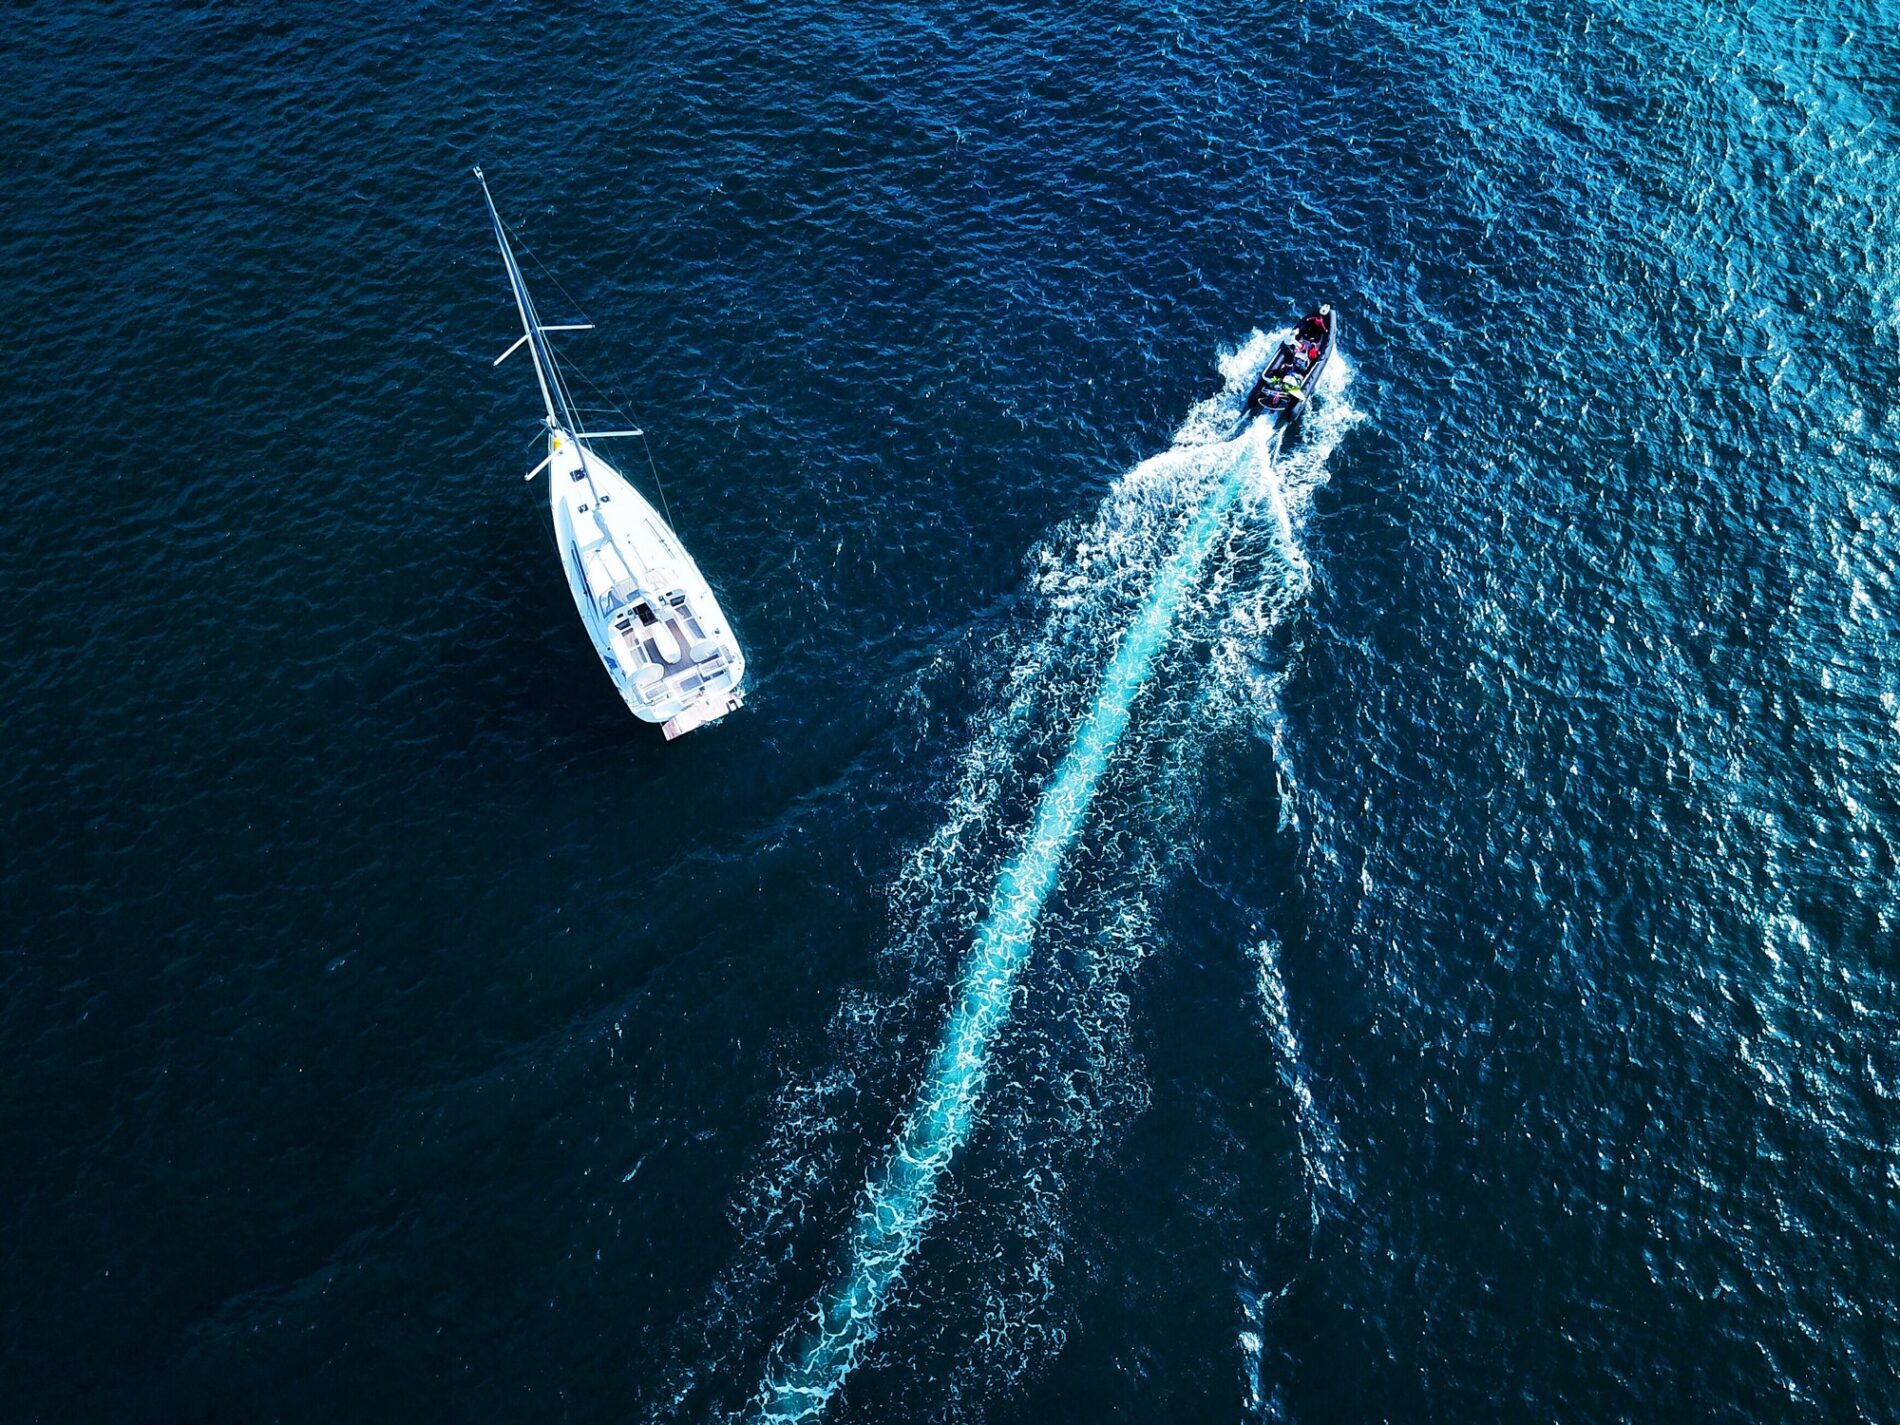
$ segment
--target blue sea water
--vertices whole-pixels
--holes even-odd
[[[0,1419],[902,1421],[1889,1419],[1900,1413],[1900,774],[1900,15],[1883,5],[1419,4],[576,8],[27,3],[0,44],[0,284],[13,325],[4,426],[17,471],[0,541],[7,745],[0,948]],[[536,398],[524,366],[489,367],[517,330],[469,165],[482,163],[548,315],[595,321],[561,350],[649,431],[667,502],[748,648],[744,711],[671,745],[625,714],[574,617],[533,485]],[[1275,334],[1316,300],[1340,306],[1345,360],[1279,461],[1230,423]]]

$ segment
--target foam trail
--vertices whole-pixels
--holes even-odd
[[[1015,979],[1031,947],[1035,925],[1117,745],[1128,727],[1132,705],[1169,638],[1175,619],[1218,540],[1224,519],[1243,491],[1251,455],[1243,448],[1195,516],[1107,667],[1099,691],[1038,803],[1027,838],[1002,871],[957,991],[942,1043],[885,1168],[873,1179],[848,1235],[845,1272],[819,1304],[801,1351],[769,1370],[758,1399],[758,1419],[775,1422],[816,1419],[878,1330],[877,1313],[929,1224],[939,1180],[970,1129],[986,1076],[990,1046],[1008,1015]]]
[[[1306,1064],[1294,1026],[1280,965],[1280,947],[1277,938],[1269,937],[1257,946],[1258,987],[1266,1023],[1274,1044],[1281,1082],[1292,1100],[1304,1174],[1307,1178],[1313,1226],[1317,1232],[1323,1213],[1354,1197],[1352,1185],[1339,1166],[1342,1153],[1337,1130],[1309,1087]]]
[[[1295,535],[1282,483],[1276,479],[1268,482],[1268,490],[1280,536],[1281,553],[1290,566],[1302,575],[1310,575],[1310,567]]]

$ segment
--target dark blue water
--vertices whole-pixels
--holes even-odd
[[[1900,400],[1900,34],[1891,5],[1353,5],[589,10],[30,4],[0,46],[0,280],[12,332],[3,425],[16,471],[0,544],[7,744],[0,928],[0,1416],[10,1420],[730,1420],[818,1411],[831,1421],[1889,1419],[1900,1413]],[[517,333],[470,163],[523,237],[545,314],[597,322],[561,349],[650,432],[668,503],[748,648],[745,711],[672,745],[627,716],[584,639],[546,534],[527,369],[488,363]],[[1324,299],[1341,307],[1346,360],[1280,462],[1226,425],[1276,330]]]

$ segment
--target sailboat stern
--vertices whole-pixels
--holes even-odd
[[[686,576],[696,589],[679,586],[659,595],[642,586],[628,591],[628,599],[613,610],[608,628],[610,663],[629,709],[642,719],[661,724],[669,740],[714,721],[741,706],[744,659],[710,593],[698,579]]]
[[[686,709],[662,725],[662,730],[666,739],[670,741],[722,717],[740,707],[743,701],[742,695],[735,691],[723,699],[723,706],[706,700]]]

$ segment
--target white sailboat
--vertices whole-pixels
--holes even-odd
[[[587,431],[579,420],[546,336],[547,332],[586,329],[586,324],[541,325],[481,168],[473,171],[480,183],[523,325],[523,336],[496,360],[496,366],[524,345],[529,349],[546,409],[548,455],[526,478],[546,472],[556,544],[581,618],[610,677],[635,717],[661,724],[669,741],[740,707],[745,659],[707,582],[667,521],[611,464],[590,447],[593,441],[640,435],[638,430]]]

